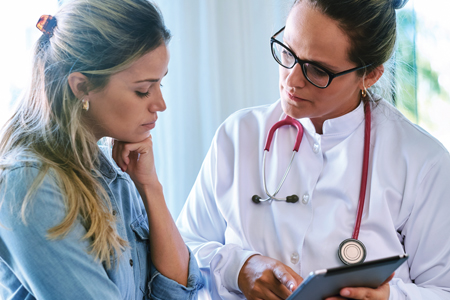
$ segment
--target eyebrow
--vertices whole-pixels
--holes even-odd
[[[302,60],[310,62],[322,67],[326,68],[329,71],[336,72],[337,67],[333,66],[321,61],[310,60],[306,60],[302,59]],[[290,50],[296,55],[294,51],[293,51],[291,47],[283,38],[284,41],[283,41]]]
[[[161,79],[159,78],[157,79],[146,79],[137,81],[134,83],[149,82],[157,82]],[[168,69],[167,72],[162,76],[165,77],[168,73]]]

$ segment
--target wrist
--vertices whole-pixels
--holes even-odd
[[[163,188],[161,184],[158,180],[154,180],[156,181],[146,184],[136,184],[136,188],[137,188],[142,198],[143,197],[148,198],[152,198],[158,195],[163,195]]]
[[[242,251],[242,256],[239,263],[237,270],[238,270],[236,279],[235,280],[235,290],[243,293],[242,287],[246,280],[248,275],[245,271],[248,264],[251,259],[256,256],[261,256],[261,254],[257,252],[245,250]]]

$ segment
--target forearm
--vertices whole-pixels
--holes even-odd
[[[390,295],[389,300],[404,300],[408,299],[415,300],[439,300],[450,299],[450,290],[447,288],[438,287],[434,287],[430,286],[426,288],[412,283],[406,283],[398,278],[394,278],[390,283]]]
[[[231,293],[235,294],[240,292],[238,281],[238,276],[242,267],[249,257],[256,254],[261,254],[257,252],[249,250],[244,250],[241,246],[234,244],[221,245],[216,242],[207,242],[202,245],[186,242],[191,249],[196,258],[200,268],[203,270],[209,270],[203,275],[206,275],[206,280],[209,281],[209,287],[216,290],[221,296]]]
[[[185,286],[187,285],[189,269],[189,252],[174,222],[165,202],[164,196],[162,191],[162,187],[159,184],[157,187],[149,188],[138,188],[144,203],[148,218],[150,237],[150,246],[151,260],[158,271],[163,275]]]

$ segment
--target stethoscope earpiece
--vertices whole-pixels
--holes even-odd
[[[286,202],[291,203],[295,203],[299,201],[299,197],[298,196],[294,194],[295,195],[289,196],[286,197]]]
[[[257,195],[254,195],[252,196],[252,200],[255,204],[259,204],[261,202],[260,199],[262,198]]]

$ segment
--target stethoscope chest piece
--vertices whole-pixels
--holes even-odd
[[[338,255],[340,259],[344,264],[349,265],[356,264],[364,262],[366,255],[366,249],[363,243],[359,240],[350,238],[343,241],[339,246]]]

